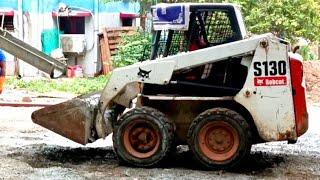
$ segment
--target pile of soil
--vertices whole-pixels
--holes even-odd
[[[307,98],[310,103],[320,103],[320,61],[308,61],[304,62],[304,74],[306,82]]]

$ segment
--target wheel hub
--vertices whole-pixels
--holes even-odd
[[[137,122],[132,122],[124,131],[123,142],[126,149],[130,154],[138,158],[147,158],[155,154],[159,147],[160,143],[160,138],[159,131],[155,128],[154,128],[150,122],[144,121],[135,121]]]
[[[236,153],[239,146],[239,136],[236,130],[229,124],[223,121],[213,121],[215,122],[210,122],[204,125],[199,132],[198,137],[199,147],[203,154],[208,158],[214,161],[224,161],[228,160],[233,157],[234,154]]]
[[[132,135],[130,136],[129,136],[132,147],[137,151],[143,153],[147,152],[153,149],[158,141],[156,133],[153,129],[150,129],[146,127],[141,127],[137,128],[133,128],[130,133]]]
[[[206,140],[206,146],[208,146],[211,150],[216,152],[219,153],[224,153],[230,150],[232,147],[234,143],[232,132],[230,132],[226,129],[222,127],[218,127],[210,130],[209,134],[208,132],[205,138]]]

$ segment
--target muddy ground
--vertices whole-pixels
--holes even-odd
[[[259,178],[269,179],[273,178],[286,179],[294,178],[303,179],[320,179],[320,124],[318,119],[320,116],[320,107],[314,106],[309,106],[310,118],[310,128],[306,134],[302,136],[296,144],[288,144],[285,142],[281,142],[262,144],[254,146],[250,157],[247,163],[242,166],[239,170],[227,171],[208,171],[202,170],[195,166],[190,154],[184,146],[177,155],[171,158],[171,161],[158,168],[147,169],[119,166],[111,145],[110,137],[103,141],[99,141],[88,146],[82,146],[72,142],[41,127],[32,123],[30,119],[30,113],[38,108],[24,108],[2,107],[0,109],[1,118],[0,129],[0,179],[113,179],[117,178],[128,179],[210,179],[214,178],[237,179],[254,179]]]

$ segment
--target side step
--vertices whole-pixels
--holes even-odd
[[[55,78],[65,74],[66,72],[67,66],[61,62],[51,57],[40,51],[28,44],[11,35],[10,33],[4,30],[0,29],[0,48],[13,55],[22,60],[35,67],[44,72],[49,74],[51,78]]]

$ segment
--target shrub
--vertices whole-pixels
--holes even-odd
[[[112,58],[113,66],[116,67],[121,67],[133,64],[139,61],[141,61],[149,58],[150,57],[151,47],[151,41],[152,37],[150,33],[142,32],[140,31],[136,33],[136,34],[128,36],[124,36],[122,37],[122,41],[119,45],[117,54]]]

